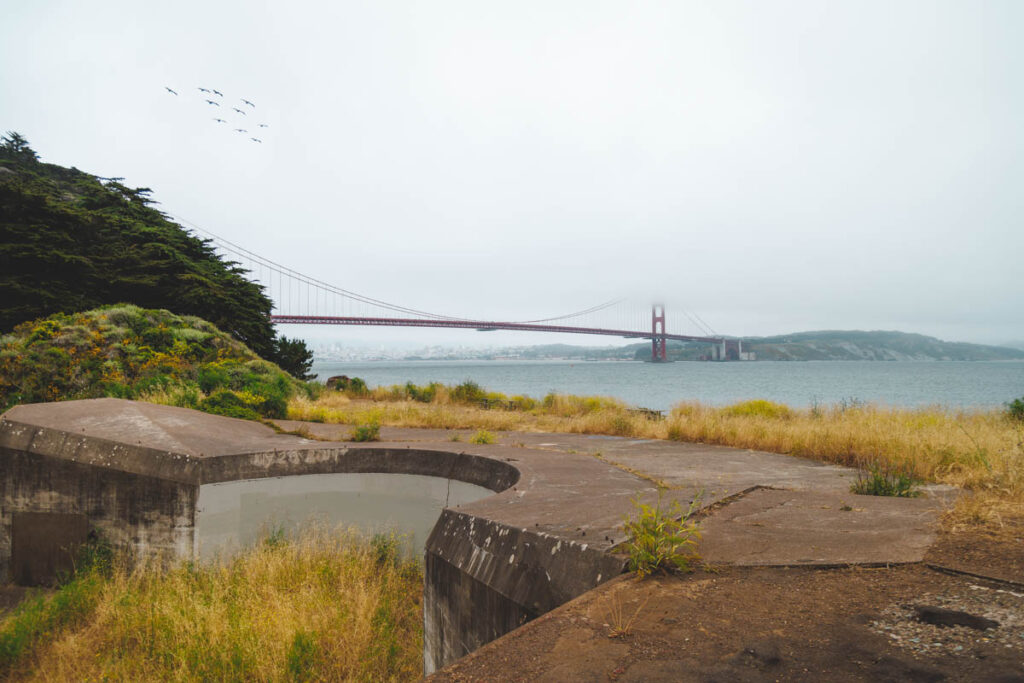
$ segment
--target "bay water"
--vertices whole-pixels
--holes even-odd
[[[1024,361],[928,361],[692,362],[659,364],[631,361],[388,361],[344,362],[323,360],[314,362],[313,369],[321,382],[334,375],[359,376],[371,386],[413,383],[422,385],[434,381],[453,385],[470,379],[488,390],[541,398],[549,392],[611,396],[637,407],[666,411],[680,401],[694,400],[713,405],[723,405],[754,398],[763,398],[797,407],[854,400],[896,407],[937,405],[955,409],[998,408],[1010,400],[1024,396]]]

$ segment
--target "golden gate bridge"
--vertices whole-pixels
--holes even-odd
[[[742,340],[726,337],[717,333],[694,312],[681,311],[693,329],[686,331],[666,328],[666,307],[661,304],[640,307],[623,299],[611,300],[586,309],[558,316],[534,320],[504,321],[460,317],[425,311],[395,304],[347,290],[294,270],[203,229],[178,217],[174,218],[192,227],[198,236],[225,256],[252,281],[260,285],[274,304],[270,318],[275,323],[333,325],[469,329],[479,331],[511,330],[516,331],[613,336],[628,339],[649,339],[651,343],[651,361],[667,362],[667,341],[708,343],[710,352],[704,357],[710,360],[739,360],[744,358]]]

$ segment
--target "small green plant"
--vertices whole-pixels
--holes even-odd
[[[1024,397],[1008,402],[1006,405],[1006,414],[1009,418],[1020,422],[1024,422]]]
[[[494,444],[496,441],[496,436],[492,433],[486,430],[480,429],[470,438],[470,442],[476,444]]]
[[[371,421],[364,424],[358,425],[353,429],[350,440],[356,442],[365,442],[380,441],[379,433],[380,429],[379,423],[375,421]]]
[[[697,523],[691,519],[699,504],[699,499],[695,497],[685,512],[677,499],[667,510],[663,509],[662,502],[664,490],[659,488],[657,504],[652,506],[633,500],[638,519],[624,518],[624,528],[628,537],[626,547],[629,553],[629,567],[641,578],[657,572],[681,571],[686,572],[692,571],[692,563],[700,559],[695,549],[701,536]]]
[[[907,468],[874,464],[859,473],[858,478],[851,486],[851,491],[856,494],[867,495],[897,497],[916,497],[922,494],[917,488],[919,482]]]

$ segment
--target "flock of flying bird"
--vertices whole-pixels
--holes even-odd
[[[206,96],[222,98],[220,101],[213,99],[204,99],[208,105],[220,107],[223,100],[223,93],[215,89],[210,89],[201,87],[196,88]],[[248,111],[238,107],[231,107],[233,111],[242,116],[248,116]],[[256,105],[252,102],[244,98],[240,98],[240,102],[250,108],[255,109]],[[224,124],[229,123],[226,119],[215,117],[213,119],[216,123]],[[165,85],[165,90],[178,97],[178,92]],[[248,129],[239,127],[234,129],[235,132],[246,134]],[[249,138],[254,142],[262,144],[262,139],[253,136]],[[268,124],[264,123],[259,123],[258,128],[269,128]]]

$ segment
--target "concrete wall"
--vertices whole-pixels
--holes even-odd
[[[0,577],[6,578],[10,571],[13,513],[18,512],[40,512],[85,515],[91,527],[97,530],[104,539],[142,555],[158,553],[171,557],[186,556],[192,552],[195,506],[198,487],[194,485],[89,465],[54,457],[0,448],[0,460],[4,475],[0,484]]]
[[[443,512],[428,541],[425,552],[424,631],[424,671],[429,674],[526,622],[543,614],[624,571],[625,558],[603,552],[585,543],[560,538],[544,532],[507,525],[449,509]]]

